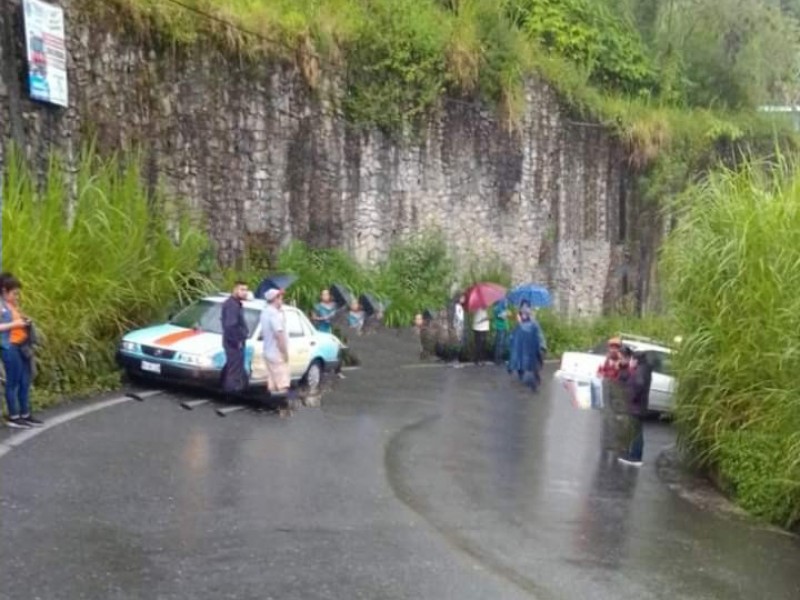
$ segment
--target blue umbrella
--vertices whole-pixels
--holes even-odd
[[[551,306],[551,297],[549,292],[545,287],[533,284],[523,284],[516,287],[507,295],[507,299],[515,305],[519,306],[523,301],[527,301],[532,307],[547,307]]]
[[[265,293],[271,289],[277,289],[284,290],[297,280],[297,276],[293,274],[283,274],[277,273],[269,276],[260,283],[255,293],[255,297],[263,300]]]

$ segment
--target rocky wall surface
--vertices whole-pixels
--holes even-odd
[[[93,137],[103,151],[140,146],[144,157],[146,178],[153,185],[160,180],[207,216],[208,230],[224,262],[232,263],[251,247],[272,251],[294,238],[316,245],[344,247],[364,263],[381,259],[396,239],[437,226],[464,265],[475,257],[495,254],[511,266],[516,281],[536,281],[551,286],[560,312],[573,315],[595,314],[618,303],[625,293],[644,298],[653,254],[652,244],[640,243],[639,225],[649,218],[630,195],[626,156],[622,145],[600,125],[572,121],[552,90],[542,82],[531,82],[527,90],[527,111],[517,129],[508,132],[491,108],[456,100],[445,100],[417,134],[402,140],[352,126],[335,108],[336,87],[313,93],[295,67],[277,63],[250,64],[224,56],[212,48],[174,49],[86,18],[78,5],[66,0],[70,107],[65,109],[29,101],[25,76],[24,43],[20,5],[6,1],[0,9],[0,53],[0,128],[5,146],[14,138],[42,169],[53,147],[73,162],[83,142]]]

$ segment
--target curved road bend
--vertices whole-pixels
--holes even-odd
[[[4,573],[0,593],[2,599],[337,599],[674,599],[800,599],[800,545],[796,539],[733,515],[708,512],[683,499],[658,478],[654,464],[660,450],[672,444],[671,427],[653,422],[646,430],[646,465],[639,471],[623,468],[601,453],[602,418],[596,413],[572,410],[558,385],[549,385],[536,397],[528,395],[496,367],[455,369],[418,363],[413,339],[389,333],[355,340],[365,367],[352,373],[324,398],[322,409],[302,409],[288,419],[244,410],[219,419],[210,404],[187,412],[178,407],[182,395],[174,392],[109,407],[44,431],[0,457],[0,556]]]

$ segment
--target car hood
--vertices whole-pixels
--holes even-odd
[[[220,334],[178,327],[168,324],[164,324],[133,331],[124,336],[125,341],[182,352],[196,354],[207,354],[220,351],[222,347],[222,338]]]

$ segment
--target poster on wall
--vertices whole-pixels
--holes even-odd
[[[67,60],[65,38],[63,9],[41,0],[23,0],[24,20],[27,53],[29,92],[32,99],[64,107],[68,106]]]

